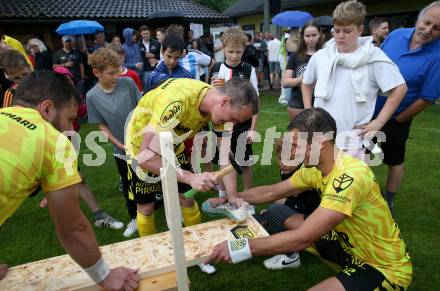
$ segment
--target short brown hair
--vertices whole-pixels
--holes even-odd
[[[235,28],[228,28],[223,34],[221,38],[222,44],[225,46],[229,44],[232,45],[241,45],[246,48],[246,44],[248,40],[248,39],[246,35],[242,30]]]
[[[148,30],[149,32],[150,30],[151,29],[147,26],[145,25],[141,25],[143,26],[140,26],[139,30],[140,32]]]
[[[354,0],[343,2],[338,5],[333,12],[333,25],[349,25],[354,24],[358,26],[363,25],[365,17],[367,13],[366,10],[365,5],[358,1]]]
[[[249,81],[250,80],[242,79],[237,77],[233,77],[233,78],[227,81],[224,86],[218,89],[222,93],[230,97],[231,99],[230,104],[233,106],[250,106],[253,115],[257,114],[259,110],[259,99],[258,94],[253,86]]]
[[[109,66],[118,67],[122,64],[120,56],[112,49],[108,48],[104,47],[106,48],[100,48],[94,52],[89,56],[88,62],[90,66],[94,69],[99,69],[97,70],[103,71]]]

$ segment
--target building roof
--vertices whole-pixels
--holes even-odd
[[[43,21],[58,21],[75,19],[120,20],[148,19],[149,14],[170,11],[176,11],[182,14],[184,20],[226,20],[228,17],[223,14],[189,0],[41,0],[37,1],[33,0],[0,0],[0,19],[2,22],[9,21],[34,21],[38,20]]]
[[[253,14],[258,14],[263,12],[264,0],[240,0],[223,12],[224,14],[230,17],[236,17]],[[330,2],[336,2],[336,0],[282,0],[281,6],[283,10],[295,9],[307,6]]]

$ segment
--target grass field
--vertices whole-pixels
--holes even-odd
[[[403,184],[395,203],[396,218],[404,238],[412,256],[414,265],[414,276],[410,290],[438,290],[440,286],[439,266],[440,262],[440,225],[438,216],[440,207],[439,197],[440,181],[440,106],[432,106],[414,120],[407,148],[406,173]],[[302,267],[280,271],[268,271],[262,265],[264,258],[257,258],[235,265],[217,265],[217,274],[207,275],[194,268],[188,270],[193,290],[303,290],[332,275],[333,271],[318,259],[307,253],[301,252]],[[12,266],[63,254],[64,251],[58,242],[48,211],[38,207],[42,194],[27,200],[17,212],[0,230],[0,262],[5,262]],[[102,208],[115,217],[127,223],[128,219],[122,194],[117,190],[118,181],[117,170],[113,159],[110,154],[105,163],[100,168],[93,168],[80,165]],[[258,129],[263,136],[266,128],[276,126],[278,131],[284,131],[287,125],[288,119],[285,107],[277,104],[277,97],[274,92],[268,92],[262,95],[261,113]],[[255,186],[276,182],[279,178],[276,163],[271,166],[255,165],[253,169]],[[100,246],[124,240],[121,231],[94,228]],[[158,231],[166,231],[163,207],[156,216]],[[383,165],[373,169],[383,187],[387,170]],[[96,128],[85,124],[80,131],[82,136]],[[197,196],[199,206],[211,194],[205,193]],[[255,154],[261,153],[262,143],[257,143],[254,147]],[[82,204],[82,209],[92,222],[91,212]],[[109,143],[103,146],[108,153],[112,153],[112,147]],[[82,147],[81,154],[93,152]],[[203,216],[204,221],[209,219]]]

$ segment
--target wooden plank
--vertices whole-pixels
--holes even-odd
[[[182,217],[179,199],[176,172],[176,157],[174,153],[174,147],[171,132],[160,132],[160,144],[162,159],[161,177],[166,218],[167,223],[171,236],[177,281],[178,289],[180,291],[189,291],[187,269],[186,264],[182,224]]]
[[[10,268],[7,277],[0,281],[0,290],[16,291],[23,290],[29,291],[50,290],[100,290],[68,255],[63,255]],[[101,247],[101,252],[111,268],[123,266],[138,269],[141,278],[146,278],[174,271],[174,263],[170,233],[164,232],[154,235],[125,241]],[[231,231],[239,224],[226,218],[189,227],[183,228],[187,266],[192,266],[199,263],[210,254],[215,245],[225,240],[235,239]],[[253,217],[249,217],[246,223],[239,225],[246,225],[256,237],[263,237],[268,235],[264,229]],[[240,232],[246,232],[245,228]]]
[[[178,290],[177,288],[176,273],[174,272],[170,272],[161,275],[152,277],[146,278],[140,281],[139,286],[136,291],[173,291]]]

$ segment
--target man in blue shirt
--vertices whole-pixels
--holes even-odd
[[[406,95],[392,117],[382,129],[386,136],[386,142],[381,145],[384,155],[384,163],[389,166],[385,197],[391,210],[393,210],[393,198],[399,187],[404,175],[404,166],[405,146],[412,120],[417,115],[433,102],[440,97],[440,1],[435,1],[422,10],[419,15],[415,28],[408,28],[398,29],[392,32],[383,44],[382,48],[389,58],[396,63],[407,84],[408,90]],[[379,95],[376,105],[375,116],[380,111],[384,104],[386,98]]]

